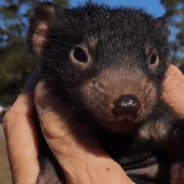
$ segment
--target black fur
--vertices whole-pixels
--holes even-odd
[[[182,148],[175,154],[170,153],[169,140],[169,136],[160,142],[156,141],[152,138],[145,140],[136,136],[137,130],[142,128],[146,124],[155,124],[161,119],[170,125],[168,129],[168,136],[176,124],[172,122],[179,122],[173,114],[171,109],[161,101],[162,85],[167,68],[167,64],[169,60],[168,39],[168,32],[166,24],[163,19],[155,19],[142,10],[122,8],[112,8],[102,5],[101,6],[89,4],[84,6],[71,9],[63,8],[59,9],[54,4],[41,3],[36,9],[31,19],[30,24],[28,43],[30,49],[39,59],[43,75],[54,92],[61,93],[67,100],[68,107],[78,109],[83,109],[82,112],[93,118],[91,123],[97,123],[96,118],[86,107],[86,103],[80,88],[85,82],[97,77],[104,71],[109,69],[109,77],[110,79],[112,69],[123,72],[127,70],[140,70],[150,84],[151,82],[156,90],[156,98],[153,98],[156,102],[152,109],[152,113],[147,114],[141,125],[136,126],[135,131],[127,134],[107,131],[99,126],[97,133],[104,147],[112,157],[122,166],[133,181],[139,184],[161,184],[170,184],[170,170],[173,161],[177,159],[177,154],[184,153]],[[72,49],[79,44],[85,44],[91,58],[91,63],[84,69],[73,65],[69,56]],[[35,50],[32,39],[37,29],[37,25],[41,22],[46,23],[48,31],[44,36],[45,40],[39,52]],[[148,175],[137,173],[136,169],[146,168],[159,163],[158,173],[153,178]],[[148,68],[148,59],[151,52],[157,53],[160,63],[154,72]],[[49,156],[49,151],[47,148],[42,155],[51,158],[51,164],[53,158]],[[55,12],[50,14],[47,10],[48,7],[52,7]],[[91,42],[94,42],[94,47],[89,46]],[[173,138],[173,145],[178,141]],[[139,77],[136,83],[141,83]],[[145,52],[149,49],[149,53]],[[81,105],[81,98],[83,103]]]

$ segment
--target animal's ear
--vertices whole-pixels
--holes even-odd
[[[169,32],[167,23],[165,18],[161,17],[160,17],[156,19],[156,26],[158,29],[162,34],[162,35],[167,37]]]
[[[50,26],[57,18],[57,8],[54,4],[50,3],[39,3],[39,4],[35,9],[32,15],[30,20],[30,24],[28,36],[28,47],[35,53],[39,55],[43,47],[47,40],[48,31]]]

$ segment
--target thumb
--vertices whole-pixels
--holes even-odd
[[[50,92],[44,80],[42,80],[38,85],[36,91],[35,98],[37,110],[41,125],[42,130],[45,138],[51,150],[55,156],[63,170],[67,179],[68,183],[75,184],[93,184],[91,183],[99,184],[103,183],[110,184],[120,184],[124,183],[129,184],[133,183],[126,175],[120,166],[110,158],[90,132],[86,132],[80,122],[76,122],[74,118],[74,114],[67,109],[64,105],[63,100]]]

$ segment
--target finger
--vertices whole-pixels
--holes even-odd
[[[66,109],[62,100],[58,98],[50,92],[44,81],[41,81],[37,87],[36,92],[35,98],[36,105],[40,120],[43,133],[46,140],[51,150],[56,157],[60,165],[63,169],[66,177],[69,184],[89,184],[93,183],[98,184],[104,183],[109,184],[120,184],[124,183],[129,184],[133,183],[126,175],[120,166],[109,157],[106,153],[100,146],[98,142],[90,133],[90,131],[86,131],[85,126],[83,126],[81,122],[77,122],[74,120],[75,114],[73,114]]]
[[[6,138],[8,152],[10,164],[11,172],[12,170],[12,175],[13,183],[20,184],[35,184],[38,176],[39,171],[39,167],[37,159],[38,154],[37,149],[36,133],[34,128],[33,121],[34,101],[34,93],[35,87],[37,83],[40,79],[40,73],[38,68],[31,76],[28,80],[25,86],[16,101],[11,108],[6,114],[3,121],[4,126],[4,130]]]
[[[184,117],[184,102],[183,98],[184,94],[184,77],[181,71],[175,66],[170,64],[169,67],[169,68],[166,74],[166,78],[164,82],[163,88],[163,90],[164,88],[162,97],[165,102],[181,117]]]

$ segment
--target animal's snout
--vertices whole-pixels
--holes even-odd
[[[113,112],[115,116],[119,116],[132,117],[136,117],[138,114],[138,112],[141,107],[141,105],[138,99],[135,95],[130,93],[131,94],[125,94],[120,96],[119,98],[114,104]]]

